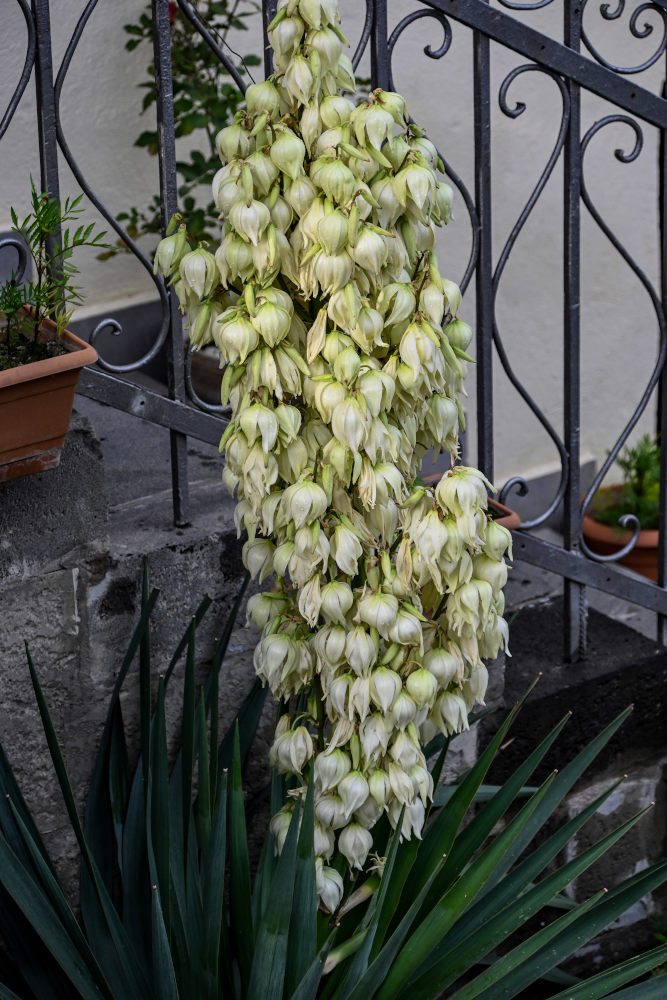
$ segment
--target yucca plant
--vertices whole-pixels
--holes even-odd
[[[654,866],[579,905],[564,906],[561,891],[624,835],[641,813],[574,858],[554,868],[561,851],[614,790],[616,785],[536,846],[534,840],[561,801],[623,722],[624,712],[566,766],[535,789],[527,784],[568,720],[564,718],[501,788],[483,785],[485,775],[520,706],[514,709],[473,768],[454,787],[443,788],[439,781],[449,742],[441,736],[427,748],[437,793],[421,840],[402,840],[385,819],[374,830],[377,870],[369,876],[345,875],[343,902],[332,915],[318,906],[313,785],[298,798],[279,858],[269,833],[252,882],[241,775],[265,699],[261,687],[253,687],[232,728],[219,741],[217,708],[219,671],[245,587],[241,589],[216,651],[209,675],[197,698],[195,680],[195,631],[210,602],[202,602],[159,683],[155,707],[151,715],[149,621],[157,597],[145,573],[141,616],[118,674],[90,787],[85,823],[80,822],[62,756],[34,666],[27,658],[54,766],[82,854],[80,922],[58,884],[47,853],[3,754],[0,750],[0,930],[3,940],[0,1000],[61,998],[279,1000],[390,1000],[408,995],[412,1000],[500,1000],[549,983],[558,1000],[650,1000],[664,997],[667,981],[661,976],[626,987],[667,959],[667,944],[580,983],[557,969],[559,964],[637,901],[667,879],[667,863]],[[139,656],[141,754],[131,778],[119,692],[137,652]],[[169,768],[164,691],[181,655],[185,654],[181,746]],[[276,773],[271,780],[271,812],[277,814],[291,790]],[[540,914],[539,930],[512,946],[512,935]],[[547,907],[555,917],[544,925]],[[344,857],[333,861],[344,872]]]

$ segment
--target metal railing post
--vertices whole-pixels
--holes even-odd
[[[660,443],[660,455],[658,561],[657,584],[663,588],[667,585],[667,386],[667,369],[663,368],[658,385],[657,432]],[[663,308],[667,314],[667,135],[665,129],[661,129],[659,145],[659,228],[660,248],[661,292]],[[667,645],[667,615],[657,614],[657,639],[663,645]],[[667,82],[662,89],[663,98],[667,96]]]
[[[177,209],[178,187],[177,183],[171,55],[171,34],[168,0],[152,0],[153,35],[154,55],[162,231],[164,232],[170,219]],[[166,345],[167,359],[168,391],[170,398],[185,403],[186,398],[183,331],[175,292],[170,290],[170,327]],[[187,459],[187,435],[170,429],[171,462],[174,522],[177,526],[186,526],[188,521],[189,493]]]
[[[373,88],[389,89],[389,62],[387,16],[387,0],[375,0],[373,7],[373,24],[370,42],[371,66],[371,84]]]
[[[56,108],[52,56],[49,0],[32,0],[32,11],[35,28],[36,41],[35,74],[37,116],[40,168],[40,189],[42,193],[47,193],[56,200],[60,200]],[[58,270],[57,249],[60,244],[60,231],[48,236],[46,242],[49,269]]]
[[[268,78],[273,72],[273,64],[272,51],[270,47],[267,28],[276,14],[277,0],[263,0],[262,7],[262,18],[264,49],[264,56],[265,78]]]
[[[493,423],[493,326],[494,322],[492,232],[490,92],[490,44],[488,36],[475,29],[473,36],[474,74],[473,78],[475,155],[475,200],[479,222],[479,250],[475,273],[476,281],[477,437],[477,465],[489,479],[493,481],[494,471]]]
[[[564,548],[570,552],[578,551],[581,528],[580,497],[580,274],[581,128],[580,86],[569,78],[567,82],[570,101],[570,116],[564,150],[564,442],[569,460],[569,476],[564,502]],[[565,658],[573,663],[585,656],[587,613],[586,594],[584,585],[564,577],[564,626]],[[581,3],[565,0],[564,44],[569,48],[579,52],[581,40]]]

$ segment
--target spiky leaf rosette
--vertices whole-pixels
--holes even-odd
[[[343,887],[339,873],[327,865],[337,846],[352,867],[363,868],[372,845],[371,828],[385,811],[394,827],[403,811],[403,835],[420,835],[433,786],[421,746],[438,730],[452,734],[467,728],[469,709],[484,698],[488,675],[481,658],[496,656],[508,637],[502,613],[509,533],[487,516],[487,482],[478,470],[455,465],[462,412],[459,402],[471,329],[458,319],[460,290],[439,274],[434,248],[434,227],[449,219],[452,190],[435,178],[442,165],[433,145],[409,119],[402,96],[377,90],[357,106],[345,95],[355,90],[351,62],[344,54],[336,0],[282,0],[269,32],[275,58],[275,76],[247,89],[246,107],[216,139],[223,164],[212,186],[224,226],[217,254],[190,248],[182,226],[158,247],[158,264],[174,281],[196,347],[214,341],[225,367],[221,394],[233,413],[224,437],[226,485],[238,492],[237,527],[248,534],[243,556],[248,569],[262,580],[275,573],[276,587],[252,599],[250,616],[262,632],[255,656],[256,671],[285,706],[272,749],[271,763],[283,773],[315,781],[319,895],[330,910],[338,905]],[[430,446],[450,451],[453,467],[432,490],[416,479],[422,457]],[[279,847],[287,834],[292,808],[290,803],[271,822]]]

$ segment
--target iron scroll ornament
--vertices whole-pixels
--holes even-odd
[[[569,458],[563,442],[553,426],[513,371],[495,319],[495,304],[500,281],[510,255],[564,148],[570,120],[570,99],[566,84],[562,78],[551,71],[534,63],[517,66],[505,77],[499,91],[499,105],[502,113],[514,120],[526,111],[526,104],[519,101],[512,108],[508,102],[509,90],[514,81],[525,74],[536,72],[547,76],[557,84],[562,102],[561,120],[555,144],[530,196],[510,233],[501,253],[493,275],[493,299],[494,305],[493,338],[499,360],[510,382],[547,432],[557,449],[561,465],[561,476],[554,498],[543,513],[530,520],[522,522],[521,527],[526,529],[535,527],[545,522],[557,509],[565,494],[569,477]],[[523,478],[516,476],[507,481],[499,492],[499,501],[504,504],[512,490],[516,489],[519,496],[526,496],[529,487]]]
[[[5,135],[29,82],[35,61],[36,49],[36,35],[35,26],[31,10],[27,0],[17,0],[25,20],[28,34],[28,38],[23,69],[17,85],[0,122],[0,139]]]
[[[631,35],[638,40],[647,38],[654,33],[654,25],[647,21],[640,25],[640,18],[647,13],[654,13],[661,19],[663,31],[657,47],[651,55],[641,63],[635,65],[623,66],[617,65],[606,59],[592,43],[583,23],[583,14],[590,0],[582,0],[581,40],[588,51],[598,63],[616,73],[623,75],[629,75],[641,73],[657,63],[667,49],[667,11],[662,7],[648,0],[635,8],[629,18],[629,30]],[[599,13],[603,19],[609,21],[618,20],[623,14],[625,10],[625,0],[618,0],[616,8],[611,10],[609,3],[601,3]]]
[[[64,54],[54,85],[54,95],[56,115],[56,130],[59,146],[79,186],[99,212],[141,264],[150,276],[159,295],[161,311],[161,325],[156,339],[147,352],[135,362],[117,365],[105,360],[96,342],[103,331],[108,329],[115,337],[122,334],[122,325],[114,318],[105,318],[98,323],[90,337],[90,343],[95,345],[98,352],[98,364],[105,370],[115,373],[124,373],[139,369],[156,357],[167,340],[170,322],[170,309],[169,294],[163,281],[153,274],[153,264],[117,220],[89,185],[68,144],[63,130],[60,109],[62,89],[73,58],[87,23],[98,4],[98,0],[89,0],[80,17]]]
[[[60,101],[64,82],[75,52],[87,23],[99,0],[89,0],[78,22],[65,52],[54,86],[58,143],[81,189],[150,276],[158,294],[160,305],[160,328],[151,346],[140,358],[125,364],[114,364],[105,359],[97,341],[104,332],[118,337],[123,334],[123,326],[114,317],[104,317],[94,328],[89,339],[97,348],[99,366],[113,374],[122,374],[142,368],[159,354],[166,342],[169,334],[171,311],[170,294],[163,279],[155,274],[152,262],[120,224],[89,185],[68,145],[62,126],[60,111]],[[235,83],[243,92],[246,87],[243,80],[187,0],[178,0],[179,7],[233,78]],[[192,363],[191,348],[187,346],[184,362],[184,380],[186,395],[201,410],[218,415],[227,413],[222,406],[208,403],[200,397],[193,386],[191,370]]]
[[[593,137],[609,124],[625,124],[633,130],[635,140],[633,148],[628,152],[618,147],[614,154],[617,160],[624,164],[634,162],[641,153],[643,146],[643,133],[640,125],[627,115],[613,114],[600,119],[591,126],[581,141],[582,161],[581,187],[584,204],[599,227],[644,286],[650,298],[658,320],[659,338],[658,356],[648,383],[632,415],[610,451],[585,496],[581,506],[581,520],[586,515],[594,496],[626,441],[648,405],[651,396],[657,384],[667,357],[667,328],[664,311],[661,301],[649,279],[606,223],[594,205],[587,189],[583,167],[584,154]],[[618,522],[621,527],[632,531],[631,539],[618,551],[609,555],[601,555],[592,551],[581,536],[580,545],[583,552],[596,562],[616,562],[626,555],[635,547],[642,526],[635,514],[628,514],[621,517]]]
[[[436,50],[429,43],[424,48],[424,52],[427,57],[433,59],[442,59],[450,49],[453,35],[451,25],[448,19],[442,12],[432,9],[422,9],[410,13],[401,19],[393,30],[388,40],[388,81],[390,90],[395,90],[393,67],[393,57],[397,42],[408,27],[422,18],[435,19],[443,29],[443,41]],[[475,203],[466,185],[439,149],[436,149],[443,163],[445,173],[460,193],[463,199],[470,222],[472,234],[472,243],[469,258],[463,275],[458,283],[462,293],[466,290],[474,273],[479,256],[480,236],[481,225]]]

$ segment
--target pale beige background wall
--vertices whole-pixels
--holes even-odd
[[[111,211],[147,203],[157,183],[156,162],[131,144],[147,123],[138,114],[148,49],[125,52],[122,26],[144,9],[141,0],[101,0],[83,35],[63,91],[62,114],[66,136],[87,178]],[[656,320],[647,294],[584,211],[582,257],[582,454],[601,460],[621,429],[650,373],[657,352]],[[562,426],[562,169],[559,163],[512,253],[498,292],[497,315],[499,330],[515,372],[558,429]],[[430,17],[411,25],[398,43],[394,58],[395,86],[406,95],[411,109],[472,192],[474,186],[472,112],[471,32],[453,23],[452,48],[441,61],[424,56],[424,44],[441,45],[442,28]],[[497,101],[498,88],[509,70],[523,61],[497,45],[492,47],[494,250],[496,260],[548,158],[560,125],[561,97],[556,82],[534,71],[519,77],[509,90],[508,103],[526,102],[526,112],[513,121],[500,112]],[[634,164],[622,165],[612,155],[617,147],[630,149],[635,139],[627,126],[613,125],[594,140],[586,160],[591,190],[606,219],[653,281],[658,279],[657,204],[657,136],[646,127],[644,149]],[[497,366],[495,397],[497,482],[513,474],[535,475],[557,466],[554,446]],[[29,174],[38,175],[34,104],[30,88],[0,148],[0,229],[8,228],[9,206],[24,207]],[[151,280],[132,258],[123,256],[104,264],[87,258],[82,277],[89,311],[98,312],[153,297]],[[22,69],[26,32],[16,0],[0,0],[0,106],[4,107]],[[630,3],[623,19],[612,23],[601,22],[598,4],[590,3],[585,24],[605,55],[629,63],[646,57],[653,40],[632,40],[627,20],[637,3]],[[443,273],[457,279],[463,273],[472,241],[463,199],[457,195],[455,219],[439,239]],[[83,6],[83,0],[51,0],[56,66],[60,60]],[[521,16],[539,30],[561,35],[562,3],[556,0],[549,8]],[[340,0],[344,29],[354,43],[359,35],[363,13],[361,0]],[[615,109],[601,100],[584,100],[584,128]],[[390,0],[390,27],[419,4],[405,0]],[[474,460],[474,373],[470,373],[468,409],[473,430],[470,460]],[[255,36],[234,40],[246,51],[260,51],[259,22]],[[639,79],[645,85],[658,88],[662,71],[658,65]],[[465,317],[474,324],[474,293],[471,287],[465,300]],[[63,192],[76,189],[63,161]]]

